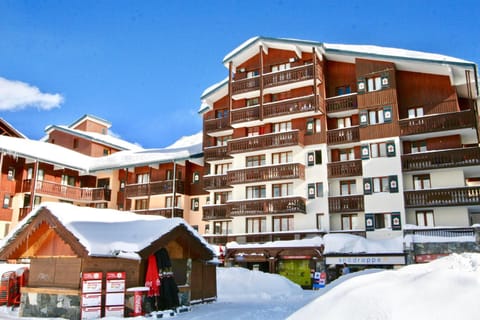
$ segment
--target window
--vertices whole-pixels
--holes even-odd
[[[97,187],[100,188],[107,188],[109,187],[109,183],[110,179],[108,178],[101,178],[97,180]]]
[[[389,213],[376,213],[378,214],[374,214],[374,217],[375,229],[383,229],[387,228],[390,229],[391,227],[391,214]]]
[[[357,193],[356,186],[356,181],[354,180],[348,180],[344,181],[340,181],[340,194],[343,195],[350,195],[355,194]]]
[[[415,141],[411,143],[411,153],[427,152],[427,146],[426,141]]]
[[[355,159],[354,149],[353,148],[349,148],[347,149],[343,149],[339,150],[340,154],[340,161],[344,161],[353,160]]]
[[[293,152],[289,151],[289,152],[272,153],[272,164],[276,164],[291,163],[293,160]]]
[[[343,118],[338,118],[337,121],[337,128],[342,128],[351,127],[351,119],[350,117],[347,117]]]
[[[408,111],[408,118],[410,118],[423,117],[424,115],[423,107],[416,107],[412,108],[409,108]]]
[[[247,135],[248,137],[252,137],[260,135],[260,127],[256,126],[258,127],[249,127],[247,130]]]
[[[74,149],[78,148],[79,144],[79,143],[78,139],[74,138],[73,141],[73,147]]]
[[[136,175],[136,183],[139,184],[145,184],[149,183],[150,179],[149,173],[141,173]]]
[[[341,217],[341,226],[342,230],[351,230],[358,229],[358,218],[357,214],[342,214]]]
[[[135,210],[147,210],[148,208],[148,199],[139,199],[135,200]]]
[[[221,110],[216,110],[215,115],[217,119],[226,118],[228,118],[229,112],[229,110],[227,109],[219,109]]]
[[[324,214],[322,213],[317,213],[316,218],[316,225],[318,230],[322,230],[323,229],[324,221]]]
[[[223,164],[219,164],[215,165],[215,174],[218,175],[222,175],[226,174],[229,169],[230,169],[231,163],[227,163]]]
[[[103,155],[106,156],[110,154],[110,150],[108,149],[103,149]]]
[[[265,232],[266,230],[266,218],[264,217],[258,217],[256,218],[247,218],[246,221],[246,233],[258,233]]]
[[[259,103],[259,98],[257,97],[255,98],[247,99],[246,101],[246,105],[247,107],[252,106],[258,105]]]
[[[292,129],[292,125],[290,121],[286,121],[288,122],[282,122],[273,124],[273,132],[282,132],[291,131]]]
[[[272,187],[272,197],[281,197],[288,196],[292,195],[293,191],[293,183],[284,183],[282,184],[273,184]]]
[[[247,78],[251,78],[255,77],[259,75],[259,71],[257,70],[251,70],[253,71],[248,71],[247,74]]]
[[[171,169],[167,169],[166,172],[166,180],[172,180],[173,178],[173,170]]]
[[[424,226],[433,227],[435,226],[434,222],[434,218],[433,211],[429,210],[425,210],[427,211],[416,211],[416,215],[417,225],[420,226]]]
[[[6,209],[10,207],[10,196],[9,194],[5,194],[4,196],[3,203],[3,208]]]
[[[367,80],[367,90],[368,92],[377,91],[382,89],[382,78],[379,76],[375,77],[369,78]]]
[[[279,216],[275,217],[272,217],[272,226],[273,232],[284,231],[289,231],[293,230],[293,216]]]
[[[388,177],[376,177],[374,178],[373,179],[373,193],[388,192],[389,190],[389,182]]]
[[[225,235],[231,233],[232,233],[231,228],[231,222],[229,221],[214,221],[213,224],[214,234],[221,234]]]
[[[180,196],[177,196],[175,199],[175,204],[171,203],[173,202],[173,197],[171,196],[169,196],[165,198],[165,208],[179,207],[178,204],[179,204]]]
[[[424,174],[426,175],[414,175],[413,177],[414,189],[417,190],[430,189],[431,187],[430,175],[428,174]]]
[[[191,201],[191,210],[194,211],[199,211],[199,198],[192,198]]]
[[[27,179],[30,180],[33,178],[33,167],[28,167],[27,172]]]
[[[387,143],[383,142],[384,143],[374,143],[370,144],[370,149],[371,153],[370,153],[372,158],[382,157],[386,157],[387,155]]]
[[[324,193],[323,192],[323,182],[317,182],[316,185],[316,197],[323,197]]]
[[[265,185],[261,185],[259,186],[254,186],[246,187],[246,198],[249,199],[265,198],[266,196],[266,189]]]
[[[75,186],[75,177],[62,174],[61,181],[61,183],[62,185]]]
[[[266,154],[264,154],[260,155],[250,156],[246,157],[246,167],[252,167],[261,166],[266,164],[265,155]]]
[[[383,109],[379,109],[381,110],[370,110],[369,113],[369,124],[373,125],[374,124],[380,124],[385,122],[384,119],[384,113]]]
[[[341,95],[347,94],[351,93],[351,89],[349,85],[343,85],[345,86],[340,86],[335,89],[337,97],[339,95]]]
[[[230,200],[232,195],[231,191],[227,191],[225,192],[216,192],[214,193],[215,205],[224,204],[229,200]]]
[[[226,146],[228,141],[231,139],[231,135],[227,135],[229,136],[223,136],[217,137],[215,138],[215,142],[216,146]]]
[[[273,72],[282,71],[290,69],[290,63],[286,63],[282,64],[274,65],[271,67],[271,71]]]

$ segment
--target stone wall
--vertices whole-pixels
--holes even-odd
[[[19,313],[20,317],[63,318],[73,320],[80,320],[80,297],[77,295],[59,294],[32,292],[22,292]]]

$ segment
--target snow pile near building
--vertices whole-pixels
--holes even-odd
[[[349,234],[326,234],[323,238],[325,245],[325,249],[324,253],[397,253],[403,253],[403,237],[401,236],[390,239],[375,240],[367,239],[363,237]]]
[[[336,286],[312,302],[290,316],[289,320],[302,319],[312,319],[316,318],[341,320],[354,318],[358,320],[369,319],[427,319],[448,320],[456,318],[461,319],[477,319],[480,312],[480,306],[477,301],[480,294],[480,253],[465,253],[463,254],[454,254],[427,264],[410,265],[398,270],[387,271],[355,277]]]
[[[296,295],[302,296],[303,292],[302,288],[298,285],[292,282],[286,278],[277,274],[266,273],[259,271],[251,271],[245,268],[234,267],[230,268],[217,268],[217,289],[219,302],[264,301],[281,301]]]

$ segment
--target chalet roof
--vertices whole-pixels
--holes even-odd
[[[22,157],[52,164],[58,167],[63,167],[72,169],[84,174],[106,170],[111,170],[144,165],[164,163],[175,161],[193,160],[198,158],[200,162],[203,153],[202,146],[202,134],[201,132],[194,135],[181,138],[172,145],[162,149],[148,149],[120,151],[104,157],[91,157],[57,145],[45,142],[4,136],[0,136],[0,152],[15,156]]]
[[[111,126],[111,123],[108,121],[97,116],[89,114],[85,114],[77,120],[73,122],[73,123],[69,125],[70,128],[74,128],[83,122],[88,120],[91,121],[96,122],[108,128],[112,127]]]
[[[5,135],[17,137],[22,138],[27,138],[26,136],[15,128],[8,122],[5,119],[1,118],[0,119],[0,135]]]
[[[4,254],[24,238],[29,236],[25,234],[30,225],[35,223],[36,219],[42,218],[55,228],[62,238],[78,252],[86,252],[88,256],[117,257],[129,259],[140,259],[143,251],[170,233],[182,229],[212,257],[214,256],[214,250],[196,231],[181,218],[166,218],[158,216],[141,215],[130,212],[110,209],[99,209],[87,207],[81,207],[65,203],[52,203],[48,202],[42,204],[27,215],[1,243],[0,254],[5,258]]]
[[[55,130],[61,131],[81,138],[120,150],[139,150],[143,149],[140,145],[132,143],[108,134],[103,134],[95,132],[90,132],[71,128],[67,126],[61,125],[50,125],[45,128],[45,131],[47,134]],[[45,137],[41,139],[46,141],[49,137]]]

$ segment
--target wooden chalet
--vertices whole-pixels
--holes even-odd
[[[21,316],[51,316],[75,319],[80,316],[81,274],[91,272],[126,272],[126,288],[144,286],[148,257],[164,247],[167,251],[171,260],[173,273],[180,292],[185,294],[188,299],[187,303],[216,299],[216,265],[208,263],[214,256],[214,252],[205,240],[181,218],[168,219],[161,217],[140,215],[122,211],[84,207],[80,207],[64,203],[45,203],[31,212],[9,235],[0,249],[0,260],[30,262],[30,278],[27,286],[22,291]],[[28,313],[22,313],[26,303],[32,304],[32,294],[38,295],[37,301],[44,300],[68,300],[71,310],[46,314],[37,308],[38,315],[30,307]],[[52,294],[58,297],[52,299]]]

